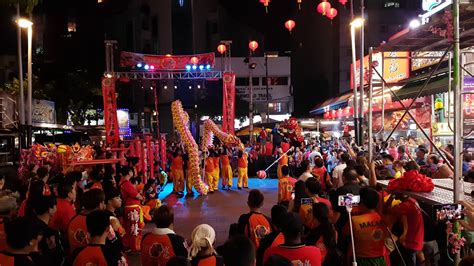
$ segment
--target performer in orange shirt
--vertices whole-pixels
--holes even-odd
[[[225,190],[230,190],[232,185],[232,169],[230,164],[230,160],[224,147],[220,156],[221,161],[222,165],[222,189]]]
[[[284,155],[282,148],[278,148],[278,153],[280,158],[281,157],[278,162],[277,173],[278,180],[279,179],[283,177],[282,172],[282,170],[281,170],[283,166],[288,166],[288,157],[285,153]]]
[[[177,194],[178,193],[183,193],[184,189],[184,177],[183,162],[182,153],[180,149],[177,149],[174,154],[171,165],[171,176],[173,180],[173,193]]]
[[[282,178],[281,176],[278,181],[278,203],[285,206],[288,206],[290,201],[292,200],[292,193],[294,192],[294,188],[295,184],[297,181],[296,179],[289,176],[289,166],[285,165],[281,167]]]
[[[220,158],[219,158],[217,150],[213,150],[213,151],[211,154],[212,158],[214,162],[214,169],[213,176],[215,179],[213,190],[216,191],[218,190],[218,184],[220,176]]]
[[[238,185],[237,183],[238,189],[241,189],[243,185],[244,188],[248,188],[248,160],[247,162],[248,157],[247,153],[241,150],[239,150],[238,155]]]
[[[209,192],[212,193],[214,192],[214,187],[217,187],[218,178],[215,178],[214,174],[215,172],[214,160],[213,157],[210,156],[210,152],[208,152],[208,156],[205,161],[205,174],[207,183],[209,187]]]

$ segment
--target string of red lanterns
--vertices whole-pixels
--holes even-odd
[[[252,52],[256,52],[255,51],[258,47],[259,46],[257,42],[255,41],[250,41],[249,44],[249,48]]]
[[[285,26],[289,31],[291,35],[292,31],[296,25],[295,21],[294,21],[290,19],[291,20],[286,21],[284,25],[285,25]]]

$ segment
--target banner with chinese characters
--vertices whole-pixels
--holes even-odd
[[[235,133],[234,123],[235,113],[235,74],[232,72],[225,72],[223,76],[223,109],[222,130],[225,132],[231,134]]]
[[[160,158],[160,165],[164,171],[166,168],[167,163],[166,152],[166,136],[165,134],[161,134],[160,137],[159,142],[160,152],[159,150]]]
[[[120,62],[120,66],[123,67],[135,68],[139,65],[142,69],[145,65],[149,65],[147,70],[152,71],[171,71],[186,70],[186,65],[203,65],[205,68],[208,64],[212,69],[215,64],[215,53],[209,53],[190,55],[152,55],[129,52],[121,52]]]
[[[116,92],[115,89],[115,78],[102,78],[102,89],[104,109],[104,118],[106,134],[106,143],[114,147],[118,147],[119,137],[119,128],[117,116]]]

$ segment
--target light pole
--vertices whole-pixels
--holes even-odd
[[[353,85],[353,96],[354,122],[355,138],[358,145],[360,145],[360,136],[359,117],[358,96],[356,72],[357,71],[356,64],[356,57],[355,34],[355,29],[361,27],[364,23],[364,19],[360,18],[356,18],[350,23],[351,31],[351,41],[352,59],[352,63],[353,81],[352,79]],[[363,59],[362,57],[360,61],[362,63]]]
[[[359,130],[359,141],[358,145],[363,145],[363,133],[364,111],[364,98],[365,100],[364,93],[364,54],[365,56],[364,49],[364,23],[361,23],[360,28],[360,56],[359,75],[360,97]],[[364,0],[361,0],[361,19],[364,20]]]
[[[253,114],[254,110],[253,101],[253,78],[252,73],[256,66],[256,64],[252,62],[252,59],[253,53],[258,47],[258,43],[255,41],[250,41],[249,44],[249,60],[248,64],[249,70],[249,118],[249,127],[250,143],[253,144]]]
[[[28,109],[27,118],[27,147],[31,146],[32,138],[32,73],[32,36],[33,32],[32,31],[32,27],[33,23],[29,20],[20,17],[17,21],[18,26],[22,28],[27,28],[28,42],[28,62],[27,66],[28,78],[27,80],[28,84],[27,105]],[[23,95],[23,90],[21,87],[20,92],[20,101],[22,101]],[[21,106],[24,106],[23,101]],[[21,51],[18,53],[21,54]],[[23,116],[24,118],[24,113]]]

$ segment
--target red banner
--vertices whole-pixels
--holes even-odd
[[[227,133],[234,135],[235,133],[234,123],[235,115],[235,74],[232,72],[225,72],[223,76],[223,109],[222,130]]]
[[[160,155],[160,165],[163,170],[166,170],[166,164],[167,160],[166,155],[166,137],[163,133],[162,135],[161,133],[159,141],[160,149],[159,153]]]
[[[116,93],[115,88],[115,78],[102,78],[102,89],[104,109],[104,118],[106,134],[106,143],[114,147],[118,147],[119,139],[119,129],[117,115]]]
[[[148,69],[151,71],[175,71],[186,70],[186,65],[203,65],[205,68],[208,64],[212,69],[215,64],[215,53],[210,53],[191,55],[152,55],[142,54],[130,52],[121,52],[120,65],[122,67],[127,67],[134,68],[141,64],[143,68],[146,65],[153,66],[153,69]],[[200,71],[199,69],[196,71]]]

